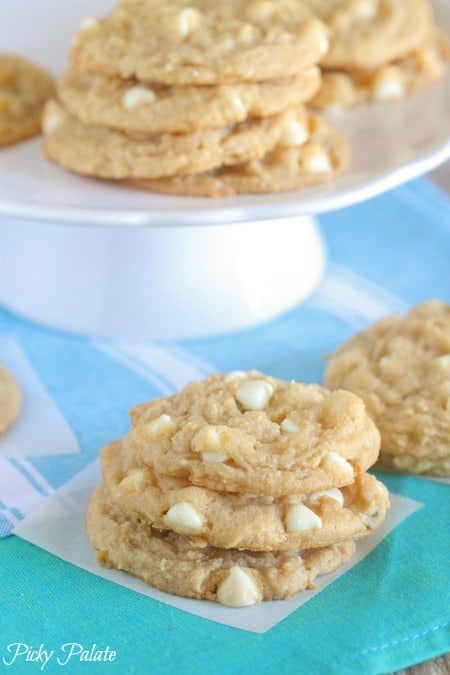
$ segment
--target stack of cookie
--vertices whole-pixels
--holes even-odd
[[[323,83],[320,92],[314,97],[313,105],[319,108],[339,106],[348,107],[375,101],[383,102],[400,100],[441,79],[445,72],[446,63],[450,57],[450,44],[435,26],[430,5],[426,0],[305,0],[305,4],[327,25],[330,43],[329,49],[322,59]]]
[[[321,76],[317,64],[329,46],[324,26],[300,0],[227,0],[226,4],[207,0],[168,0],[121,0],[113,12],[101,20],[85,20],[74,38],[69,69],[59,78],[58,99],[48,106],[44,116],[44,151],[46,156],[66,168],[85,175],[133,182],[154,191],[217,196],[246,192],[266,192],[288,190],[330,179],[347,166],[349,153],[346,141],[322,118],[307,112],[304,105],[320,88]]]
[[[287,382],[255,372],[239,372],[211,376],[202,382],[192,383],[173,396],[155,399],[131,410],[133,428],[122,440],[108,444],[101,452],[103,479],[93,494],[88,510],[87,530],[101,564],[128,571],[161,590],[183,596],[209,599],[235,608],[270,599],[283,599],[314,585],[315,577],[333,571],[351,558],[356,542],[383,522],[389,503],[386,488],[366,471],[378,458],[380,440],[378,431],[367,415],[362,400],[350,392],[331,392],[319,386]]]
[[[450,476],[450,304],[436,300],[430,300],[410,309],[404,316],[391,315],[381,319],[340,346],[330,358],[324,376],[325,385],[331,388],[343,387],[354,392],[365,401],[368,412],[380,430],[382,443],[378,464],[381,468],[408,473]]]

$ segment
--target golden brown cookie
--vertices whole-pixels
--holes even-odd
[[[432,16],[429,3],[425,0],[305,0],[305,4],[325,23],[329,32],[329,49],[322,58],[321,65],[326,68],[348,70],[359,70],[376,69],[404,56],[422,45],[430,36],[432,29]]]
[[[87,529],[90,540],[97,551],[97,560],[100,564],[126,571],[142,579],[148,584],[166,592],[185,597],[207,599],[232,607],[241,607],[255,604],[263,600],[283,599],[303,590],[314,587],[314,580],[319,576],[334,570],[349,560],[354,553],[355,544],[351,541],[317,549],[299,551],[255,553],[231,549],[225,550],[208,546],[201,548],[194,546],[188,538],[169,531],[161,531],[134,519],[128,519],[109,502],[101,484],[92,495],[87,514]]]
[[[255,83],[240,83],[219,85],[175,87],[129,79],[95,74],[77,67],[69,68],[61,77],[58,84],[59,98],[68,111],[85,124],[101,126],[129,132],[156,133],[188,133],[202,129],[222,126],[241,122],[248,118],[272,116],[289,108],[296,108],[316,95],[321,83],[320,70],[314,66],[292,77]]]
[[[161,474],[189,480],[192,484],[220,491],[244,493],[270,497],[305,494],[353,483],[355,474],[362,473],[377,460],[379,449],[379,432],[367,414],[362,400],[348,392],[340,391],[332,393],[318,386],[287,382],[253,371],[247,373],[213,374],[201,382],[191,383],[175,395],[155,399],[134,408],[131,412],[134,427],[127,436],[130,452],[134,454],[139,464],[151,467]]]
[[[382,438],[382,449],[379,461],[380,465],[398,471],[446,476],[450,474],[450,305],[437,300],[430,300],[413,308],[403,316],[390,316],[380,320],[346,342],[330,357],[324,376],[324,383],[332,389],[342,387],[354,392],[365,401],[368,412],[379,428]]]
[[[155,178],[164,176],[202,171],[219,166],[233,164],[262,156],[283,138],[293,124],[301,124],[306,115],[303,108],[293,111],[288,111],[266,118],[254,118],[237,124],[185,134],[129,134],[101,127],[84,125],[68,113],[57,102],[53,101],[46,105],[43,119],[44,139],[44,152],[46,156],[66,168],[81,174],[111,179],[140,178]]]
[[[359,475],[351,485],[306,495],[293,495],[278,498],[219,492],[192,485],[186,480],[159,475],[147,466],[138,464],[126,442],[115,442],[106,446],[100,455],[105,488],[112,503],[129,517],[143,521],[159,529],[170,530],[189,537],[199,545],[262,551],[316,548],[363,537],[379,526],[384,519],[389,503],[386,488],[372,476],[366,473]]]
[[[22,391],[16,379],[5,367],[0,364],[0,434],[4,432],[16,419],[20,411],[22,404]]]
[[[324,70],[321,88],[311,102],[312,107],[325,108],[338,106],[345,107],[353,107],[364,103],[396,101],[403,99],[442,79],[445,73],[447,63],[450,57],[450,44],[444,34],[436,33],[432,39],[406,56],[392,63],[372,71],[359,71],[351,72]]]
[[[40,130],[40,117],[45,102],[54,95],[54,85],[52,77],[45,71],[26,59],[12,54],[0,54],[0,147],[11,144],[38,134]]]
[[[147,190],[164,193],[195,196],[216,197],[223,197],[246,193],[272,193],[299,189],[329,181],[346,169],[350,161],[350,148],[344,137],[326,121],[317,115],[309,114],[303,122],[295,121],[275,148],[259,159],[202,173],[170,177],[154,180],[135,181],[136,185]]]
[[[166,0],[121,0],[110,15],[99,21],[85,21],[75,37],[71,52],[72,61],[92,72],[172,85],[219,84],[239,82],[262,81],[295,75],[318,62],[328,45],[323,25],[311,15],[301,0],[229,0],[221,3],[214,0]]]

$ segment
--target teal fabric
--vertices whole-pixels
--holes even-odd
[[[213,623],[149,599],[83,571],[12,535],[0,540],[0,671],[15,673],[43,672],[100,673],[211,674],[243,673],[329,675],[387,673],[450,651],[449,535],[450,531],[449,486],[425,479],[377,473],[391,491],[421,502],[424,506],[402,523],[363,561],[268,632],[258,635]],[[255,368],[279,377],[307,381],[321,380],[325,354],[369,320],[363,300],[395,311],[434,296],[450,302],[450,200],[433,185],[423,178],[362,204],[318,218],[330,258],[324,284],[306,302],[276,320],[238,334],[176,344],[159,344],[168,353],[189,355],[193,362],[206,363],[218,371]],[[15,337],[80,442],[80,455],[30,460],[35,470],[56,489],[96,457],[99,447],[128,429],[127,409],[133,404],[159,394],[158,387],[141,373],[113,358],[92,340],[43,329],[0,310],[0,334]],[[117,654],[112,662],[79,661],[75,656],[66,666],[60,665],[62,645],[74,642],[86,649],[114,650]],[[46,667],[20,656],[10,665],[8,646],[18,642],[38,650],[55,650]],[[361,298],[355,306],[349,304],[345,289],[355,290]],[[2,478],[0,474],[0,514],[5,520],[3,534],[8,534],[7,515],[1,508]]]

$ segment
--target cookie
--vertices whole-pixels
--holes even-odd
[[[278,498],[219,492],[192,485],[186,480],[162,476],[144,465],[138,465],[126,442],[115,442],[105,447],[100,456],[105,487],[112,503],[128,516],[144,521],[156,528],[169,530],[188,536],[200,545],[261,551],[316,548],[362,537],[368,534],[384,520],[389,503],[386,489],[375,477],[365,473],[357,476],[354,483],[340,490],[336,488],[307,495],[294,495]]]
[[[354,553],[355,544],[351,541],[317,549],[280,552],[256,553],[231,549],[225,550],[209,546],[201,548],[194,546],[188,538],[170,531],[158,530],[135,519],[124,518],[123,514],[109,503],[101,484],[92,495],[87,514],[87,531],[90,539],[97,552],[97,560],[100,564],[126,571],[142,579],[148,584],[169,593],[192,598],[206,599],[231,607],[239,607],[252,605],[264,600],[284,599],[306,589],[313,588],[315,579],[319,576],[331,572],[348,561]]]
[[[124,80],[118,77],[97,75],[76,67],[69,68],[60,78],[58,84],[59,98],[68,111],[85,124],[102,126],[129,132],[156,133],[187,133],[206,128],[218,127],[243,121],[248,118],[272,116],[289,108],[294,108],[311,99],[320,87],[321,78],[319,69],[314,66],[291,77],[256,83],[239,83],[224,85],[172,87],[154,83],[145,83],[132,79]]]
[[[358,70],[377,69],[397,59],[401,58],[424,44],[431,34],[433,21],[429,3],[425,0],[305,0],[305,4],[324,22],[329,32],[329,48],[321,60],[321,65],[326,68],[348,70]]]
[[[0,364],[0,434],[4,432],[16,419],[20,411],[22,404],[22,391],[16,379],[5,367]]]
[[[137,178],[148,178],[202,171],[219,166],[237,163],[263,155],[290,132],[292,126],[301,124],[305,116],[304,108],[265,118],[254,118],[237,124],[185,134],[129,134],[97,126],[84,125],[68,113],[57,102],[53,101],[46,106],[43,119],[44,139],[44,152],[46,156],[64,167],[81,174],[112,179]]]
[[[52,77],[45,71],[26,59],[12,54],[0,54],[0,147],[12,144],[40,133],[40,117],[45,102],[54,95],[54,85]]]
[[[310,103],[312,107],[325,108],[337,106],[346,107],[351,107],[365,103],[395,101],[403,99],[442,79],[446,70],[446,65],[450,57],[450,44],[444,34],[435,34],[431,40],[401,59],[373,71],[348,72],[324,70],[321,88]]]
[[[388,316],[375,323],[343,344],[329,359],[324,376],[324,383],[332,389],[342,387],[354,392],[364,400],[369,413],[381,432],[382,442],[379,465],[398,471],[445,476],[450,474],[450,305],[437,300],[430,300],[413,308],[403,316]]]
[[[214,490],[274,497],[292,494],[306,494],[354,483],[355,474],[362,473],[377,460],[379,449],[379,432],[367,414],[362,400],[353,394],[342,391],[331,393],[317,385],[308,385],[284,381],[253,371],[210,376],[203,381],[191,383],[175,395],[154,399],[131,410],[133,426],[126,440],[138,463],[146,465],[163,475],[187,479],[193,484]]]
[[[273,193],[299,189],[319,184],[330,180],[345,170],[350,162],[350,150],[346,139],[324,119],[315,114],[309,114],[303,123],[293,122],[291,129],[274,149],[259,159],[202,173],[170,177],[154,180],[139,180],[135,184],[144,189],[157,192],[191,196],[222,197],[248,193]]]
[[[84,21],[74,39],[70,55],[72,61],[92,72],[170,85],[215,84],[262,81],[292,76],[317,63],[328,46],[324,27],[321,22],[313,18],[301,0],[227,0],[226,4],[210,0],[170,0],[163,2],[156,0],[122,0],[112,13],[99,21]]]

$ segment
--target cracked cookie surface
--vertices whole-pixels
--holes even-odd
[[[391,470],[439,475],[450,475],[450,446],[448,440],[450,436],[450,305],[438,300],[430,300],[411,309],[403,316],[387,316],[348,340],[330,357],[324,376],[324,383],[331,388],[343,387],[354,392],[364,400],[368,411],[381,432],[382,442],[379,464]]]
[[[174,85],[211,84],[268,80],[294,75],[318,62],[328,46],[324,26],[311,13],[300,0],[256,0],[249,2],[242,0],[229,0],[225,3],[218,3],[212,0],[172,0],[162,3],[158,0],[122,0],[110,15],[98,21],[84,22],[75,37],[71,51],[71,60],[91,71],[128,78],[135,77],[140,80]]]
[[[220,491],[245,493],[272,497],[291,494],[303,494],[351,484],[356,474],[363,472],[375,462],[379,451],[379,432],[367,414],[363,401],[352,393],[340,391],[331,393],[320,386],[287,382],[252,371],[210,376],[201,382],[191,383],[175,395],[152,400],[136,407],[130,412],[134,428],[129,432],[127,441],[138,462],[153,468],[160,474],[189,480],[192,484]]]

